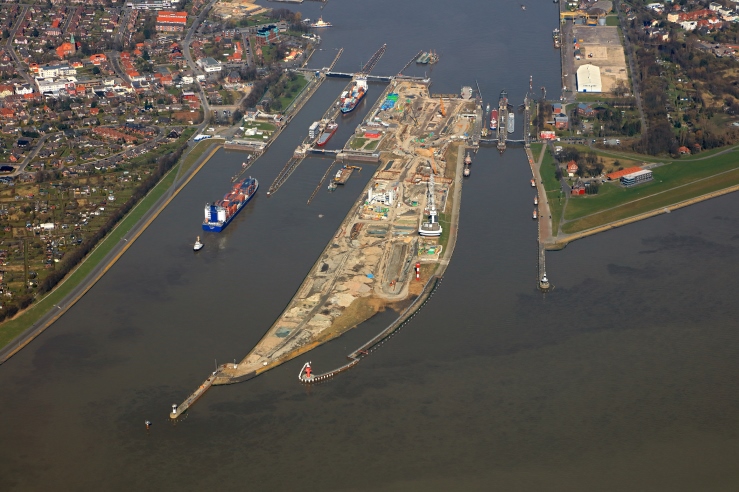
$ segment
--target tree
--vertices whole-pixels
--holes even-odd
[[[97,75],[101,73],[100,68],[96,66],[94,66],[92,70],[92,73],[95,75]]]

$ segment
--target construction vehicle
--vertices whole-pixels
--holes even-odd
[[[441,116],[446,117],[446,110],[443,101],[443,100],[440,96],[440,112]]]

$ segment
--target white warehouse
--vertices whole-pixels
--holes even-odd
[[[600,68],[591,64],[584,64],[577,69],[577,92],[593,92],[598,93],[602,92],[602,86],[600,72]]]

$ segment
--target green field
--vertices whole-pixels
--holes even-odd
[[[275,125],[267,122],[245,121],[243,125],[245,129],[255,128],[262,131],[266,131],[271,132],[275,131],[276,127]]]
[[[356,150],[360,149],[364,146],[368,139],[363,137],[354,137],[356,138],[352,138],[349,144],[350,148]]]
[[[630,188],[624,188],[615,183],[604,184],[597,195],[570,198],[565,213],[565,223],[562,228],[564,232],[573,233],[643,213],[731,186],[739,183],[739,160],[730,152],[702,160],[682,160],[652,169],[654,176],[653,181]]]
[[[619,26],[620,24],[619,20],[617,15],[608,15],[606,18],[606,25],[609,26]]]
[[[552,235],[556,236],[558,232],[560,219],[562,214],[565,201],[561,194],[561,184],[556,178],[555,174],[556,168],[556,162],[547,148],[540,167],[540,172],[552,216]],[[531,148],[534,159],[538,159],[543,144],[532,144]]]

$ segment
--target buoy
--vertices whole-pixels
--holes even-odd
[[[151,422],[147,420],[146,419],[145,424],[147,431],[150,428],[151,424]]]

